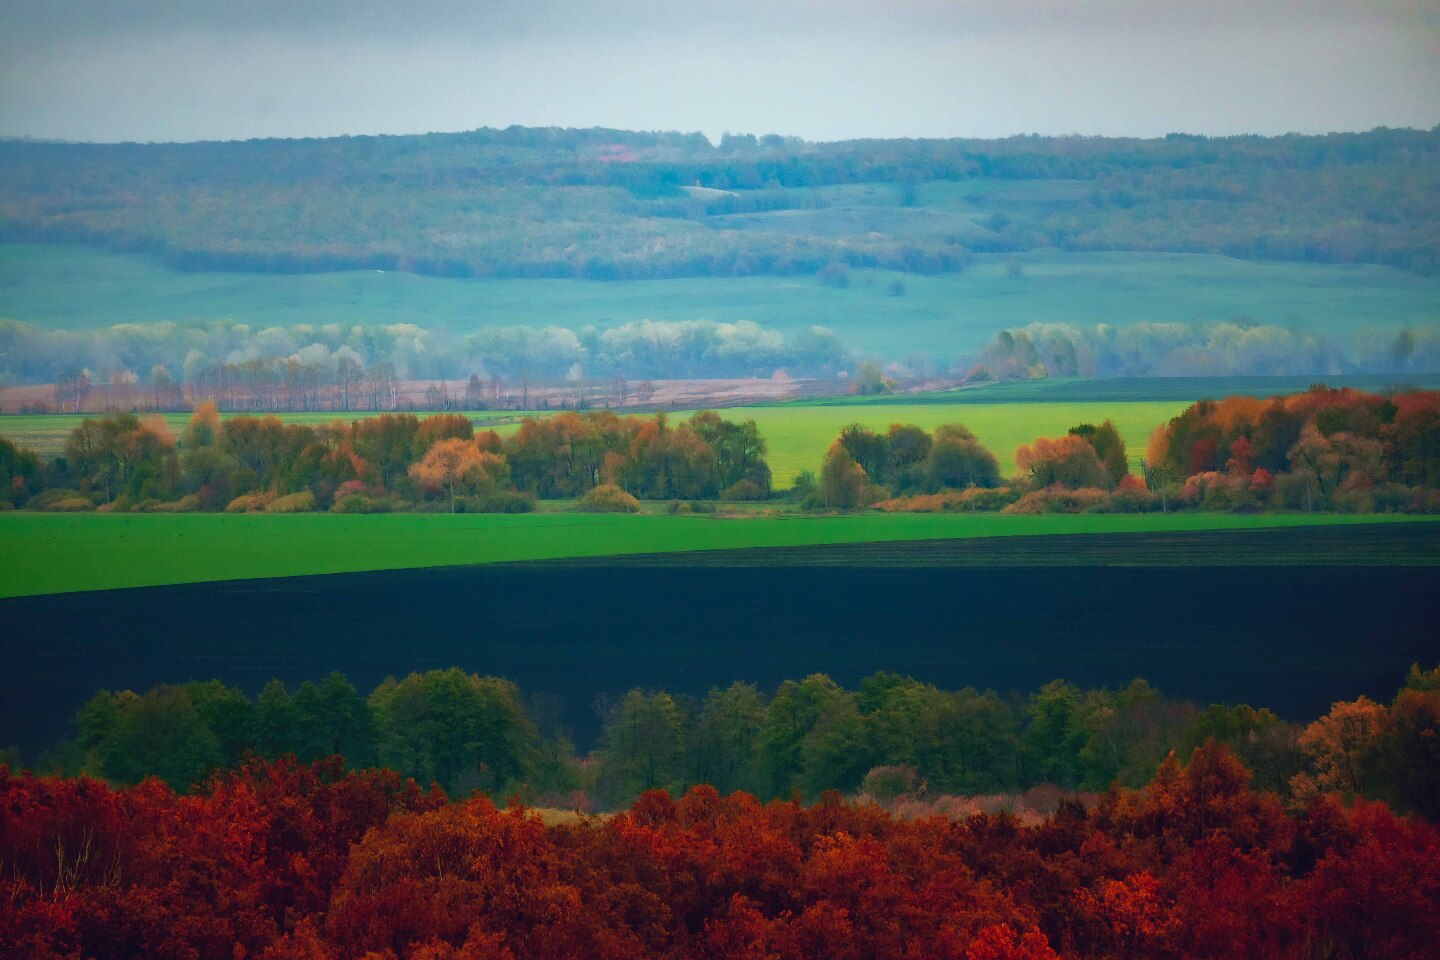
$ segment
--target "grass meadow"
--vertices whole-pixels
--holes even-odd
[[[1391,336],[1403,327],[1432,322],[1440,312],[1440,281],[1381,266],[1242,261],[1214,255],[1133,253],[978,255],[964,273],[929,276],[855,269],[846,288],[828,287],[813,277],[692,278],[648,281],[470,280],[432,278],[397,272],[359,271],[288,275],[174,271],[146,258],[62,246],[0,245],[0,316],[69,330],[123,323],[235,320],[255,325],[412,323],[458,332],[505,325],[611,326],[634,320],[750,320],[789,334],[817,324],[832,328],[852,350],[889,356],[951,357],[972,352],[991,340],[997,330],[1035,322],[1104,323],[1246,319],[1332,335],[1349,347],[1359,335]],[[1023,264],[1023,276],[1010,276],[1011,261]],[[904,295],[892,295],[892,283],[903,281]]]
[[[183,583],[519,561],[750,548],[1065,534],[1158,534],[1214,530],[1252,530],[1328,525],[1424,522],[1396,516],[1190,514],[1009,516],[996,514],[880,515],[723,519],[704,517],[546,513],[515,515],[396,514],[364,516],[317,514],[272,515],[0,514],[0,597],[7,597]]]

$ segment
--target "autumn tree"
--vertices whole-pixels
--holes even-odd
[[[1028,474],[1035,486],[1042,488],[1057,484],[1068,489],[1091,488],[1109,489],[1113,484],[1110,475],[1089,442],[1082,437],[1070,434],[1056,439],[1040,437],[1033,444],[1020,446],[1016,452],[1016,462],[1021,471]]]
[[[1298,741],[1313,769],[1313,787],[1303,781],[1296,786],[1297,792],[1312,792],[1316,788],[1349,796],[1364,796],[1372,786],[1378,759],[1377,750],[1390,722],[1386,708],[1362,696],[1354,702],[1335,702],[1329,714],[1306,727]]]
[[[448,497],[452,514],[455,509],[455,496],[457,488],[474,490],[496,484],[504,473],[505,461],[497,455],[483,452],[471,441],[455,438],[437,441],[419,462],[409,467],[409,475],[421,484],[444,489]]]
[[[1067,434],[1085,439],[1092,447],[1110,479],[1109,487],[1114,488],[1129,472],[1129,464],[1125,444],[1112,420],[1107,419],[1101,425],[1083,424],[1070,428]]]
[[[848,450],[840,441],[836,441],[829,449],[822,467],[818,487],[819,498],[825,509],[852,509],[863,504],[866,479],[866,473],[855,461]]]

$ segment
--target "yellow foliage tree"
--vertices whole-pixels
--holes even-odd
[[[423,458],[409,468],[409,475],[422,485],[444,488],[449,500],[452,514],[455,509],[455,493],[457,487],[476,487],[494,483],[503,472],[505,463],[503,458],[495,454],[481,451],[473,440],[453,438],[438,441],[429,448]]]

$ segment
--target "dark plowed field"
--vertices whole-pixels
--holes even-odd
[[[0,744],[18,743],[28,755],[62,735],[77,706],[97,688],[144,688],[158,683],[216,677],[254,693],[271,676],[293,684],[340,668],[364,692],[388,674],[454,665],[513,678],[527,691],[561,695],[580,746],[588,746],[596,730],[594,698],[640,685],[694,694],[739,679],[767,685],[821,671],[849,685],[875,670],[900,671],[951,689],[969,685],[1024,692],[1058,676],[1086,685],[1119,684],[1142,675],[1174,697],[1268,705],[1291,719],[1312,719],[1339,698],[1392,696],[1410,662],[1440,662],[1440,570],[1421,566],[1216,566],[1103,566],[1061,566],[885,565],[889,545],[844,548],[849,562],[819,563],[814,549],[780,563],[779,552],[744,564],[678,566],[543,564],[417,570],[155,588],[0,600]]]

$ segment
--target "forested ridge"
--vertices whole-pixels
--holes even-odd
[[[512,127],[451,134],[175,144],[0,143],[0,239],[76,243],[158,256],[174,268],[290,272],[353,269],[402,270],[442,276],[628,278],[817,273],[842,283],[846,267],[881,267],[924,273],[962,270],[971,252],[1003,252],[1048,247],[1079,251],[1133,250],[1217,253],[1241,258],[1380,263],[1428,274],[1440,266],[1440,131],[1389,130],[1315,136],[1133,139],[1028,136],[997,140],[862,140],[818,144],[781,136],[728,135],[716,146],[698,134]]]
[[[515,793],[501,810],[484,794],[450,803],[443,791],[385,769],[346,770],[341,758],[264,760],[261,752],[179,794],[155,778],[122,789],[94,779],[0,772],[0,951],[33,958],[142,956],[325,958],[813,957],[1038,960],[1049,958],[1426,958],[1440,935],[1440,833],[1435,830],[1440,673],[1416,668],[1390,708],[1360,697],[1299,731],[1247,707],[1204,710],[1204,744],[1164,754],[1134,789],[1112,782],[1101,796],[1051,794],[1027,807],[888,805],[825,791],[816,805],[675,783],[647,791],[611,817],[532,809]],[[1164,717],[1175,708],[1139,683],[1119,693],[1091,691],[1070,715],[1056,705],[1081,701],[1057,681],[1030,697],[1030,727],[1044,750],[1067,747],[1067,723],[1099,723],[1095,754],[1136,743],[1137,716]],[[178,730],[201,714],[245,721],[246,698],[213,683],[94,698],[81,714],[82,735],[141,728]],[[808,741],[834,739],[835,716],[857,706],[873,736],[899,736],[917,698],[953,696],[898,677],[877,674],[852,693],[833,688],[826,711],[806,719]],[[464,709],[455,685],[469,683],[493,706],[517,696],[503,681],[448,671],[389,681],[370,695],[378,716],[431,687],[435,706]],[[309,737],[365,715],[342,677],[300,691],[316,722],[294,729]],[[1286,737],[1306,768],[1278,792],[1226,743],[1267,764]],[[1377,770],[1401,773],[1430,818],[1401,815],[1375,799]],[[824,677],[782,686],[769,705],[780,730],[801,686],[824,686]],[[259,731],[262,700],[270,723],[289,696],[271,685],[247,718]],[[493,723],[476,727],[491,746],[514,729]],[[622,746],[612,738],[601,747],[599,765]],[[505,768],[473,760],[467,765],[501,775]]]

